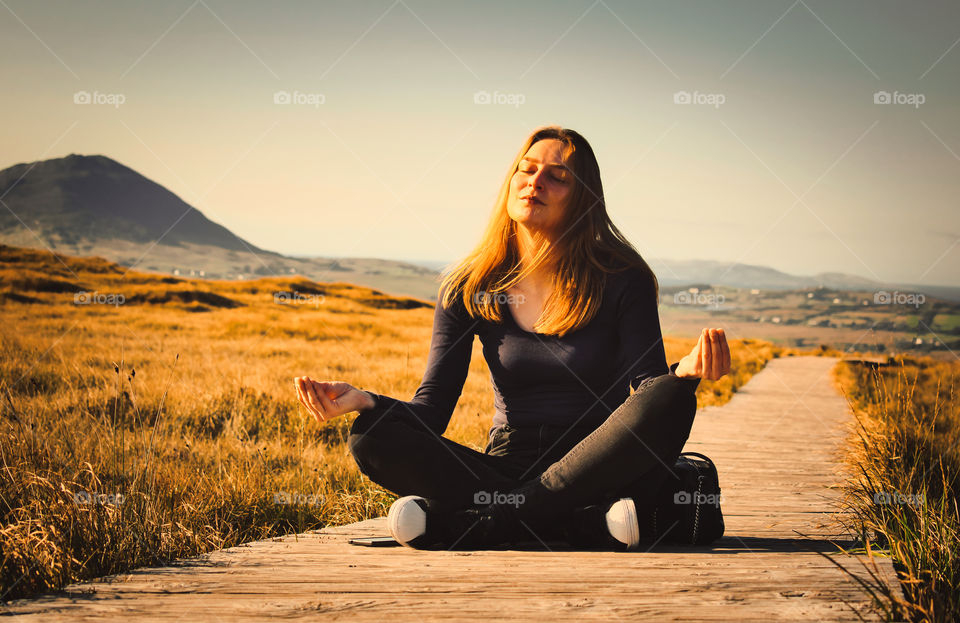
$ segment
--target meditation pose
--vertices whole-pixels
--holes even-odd
[[[428,361],[421,384],[410,402],[364,390],[341,381],[317,381],[305,376],[295,378],[299,401],[321,421],[358,410],[347,443],[360,470],[376,483],[400,496],[389,509],[388,524],[394,540],[414,548],[473,549],[527,541],[559,540],[620,549],[635,548],[642,538],[639,520],[667,479],[688,438],[697,408],[696,390],[701,378],[716,380],[730,371],[730,353],[723,329],[704,328],[690,353],[667,367],[658,313],[659,284],[650,267],[607,215],[598,163],[588,142],[574,130],[548,125],[530,134],[513,160],[480,243],[463,261],[447,270],[439,288]],[[475,335],[480,337],[494,390],[494,413],[486,447],[480,452],[443,437],[467,377]]]

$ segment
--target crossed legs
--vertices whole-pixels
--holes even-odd
[[[504,454],[496,456],[477,451],[442,437],[420,424],[409,414],[389,412],[385,414],[361,413],[353,423],[347,444],[361,471],[378,484],[400,496],[417,495],[437,500],[454,508],[474,505],[478,492],[522,493],[524,502],[516,512],[532,520],[628,495],[639,503],[652,498],[671,470],[689,435],[697,407],[695,395],[681,379],[668,374],[649,380],[617,407],[603,423],[557,459],[554,451],[538,456]],[[565,437],[553,445],[562,452],[567,446]]]

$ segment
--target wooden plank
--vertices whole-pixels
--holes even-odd
[[[349,537],[387,535],[384,517],[245,545],[160,567],[141,569],[92,582],[72,585],[61,592],[10,604],[9,613],[37,621],[216,618],[241,621],[278,617],[290,620],[350,618],[357,621],[497,619],[524,620],[609,620],[632,619],[720,621],[839,621],[880,620],[863,590],[818,551],[843,563],[856,577],[867,578],[859,558],[840,555],[831,541],[846,542],[835,513],[843,476],[840,449],[853,417],[828,377],[835,358],[804,357],[773,360],[725,406],[701,409],[685,450],[701,451],[715,460],[720,471],[727,535],[708,548],[660,544],[646,552],[579,551],[553,543],[472,552],[420,551],[403,548],[367,548],[348,545]],[[879,573],[896,584],[890,560],[877,558]]]

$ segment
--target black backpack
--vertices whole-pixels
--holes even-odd
[[[669,476],[658,492],[654,507],[643,520],[647,524],[642,531],[645,535],[652,535],[650,540],[692,545],[706,545],[721,537],[724,532],[724,522],[720,504],[722,500],[717,470],[713,462],[703,454],[692,452],[682,452],[676,460],[673,471],[677,478]]]

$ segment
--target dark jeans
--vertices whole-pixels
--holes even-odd
[[[353,423],[347,444],[361,471],[373,481],[398,495],[420,495],[457,509],[492,502],[521,504],[529,518],[571,511],[576,507],[613,501],[626,495],[642,503],[651,500],[663,483],[672,476],[673,466],[689,435],[697,406],[696,395],[683,380],[668,374],[646,381],[597,428],[540,426],[522,428],[507,426],[491,429],[487,445],[481,453],[431,432],[405,409],[396,408],[384,414],[360,413]]]

